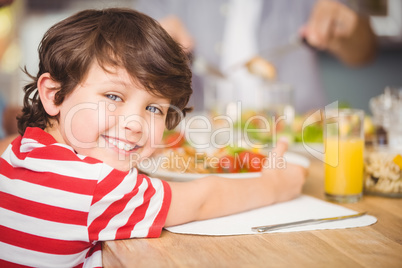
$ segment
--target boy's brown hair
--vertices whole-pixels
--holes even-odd
[[[18,131],[22,136],[27,127],[38,127],[44,129],[50,124],[50,119],[55,118],[47,114],[42,105],[37,89],[37,81],[42,74],[48,72],[56,82],[60,82],[60,88],[56,88],[55,104],[60,105],[64,100],[85,77],[91,65],[95,61],[107,71],[107,66],[124,68],[132,78],[143,86],[152,94],[172,100],[167,116],[166,126],[169,130],[175,127],[191,108],[185,108],[192,93],[191,84],[191,73],[187,57],[181,48],[163,29],[155,20],[135,10],[118,8],[112,8],[101,10],[88,10],[82,11],[56,24],[49,29],[44,36],[39,47],[39,70],[36,76],[30,76],[34,81],[24,87],[25,94],[22,114],[18,119]]]

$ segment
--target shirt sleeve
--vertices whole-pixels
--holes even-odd
[[[169,185],[162,180],[150,178],[144,175],[138,173],[138,169],[133,169],[129,172],[123,172],[110,168],[105,167],[102,172],[103,179],[99,180],[94,194],[92,204],[88,216],[88,229],[90,241],[100,241],[131,238],[138,237],[159,237],[165,223],[171,200],[171,191]]]

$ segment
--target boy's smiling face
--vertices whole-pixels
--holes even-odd
[[[51,128],[45,130],[53,135],[58,142],[64,143],[74,148],[77,153],[98,159],[117,169],[126,171],[133,167],[139,159],[150,156],[155,149],[155,144],[159,144],[165,128],[165,121],[170,102],[168,99],[154,96],[134,83],[129,75],[124,69],[114,68],[107,72],[97,64],[93,64],[83,82],[77,86],[71,94],[66,97],[62,104],[56,107],[59,117],[59,123],[55,122]]]

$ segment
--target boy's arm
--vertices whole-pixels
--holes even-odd
[[[172,226],[192,221],[218,217],[236,213],[267,205],[292,199],[300,194],[306,175],[306,171],[303,167],[294,165],[287,163],[286,168],[282,169],[263,169],[261,177],[257,178],[243,179],[229,179],[211,176],[189,182],[183,183],[169,182],[172,192],[172,199],[165,226]],[[272,155],[282,156],[286,150],[287,144],[283,142],[279,142]]]

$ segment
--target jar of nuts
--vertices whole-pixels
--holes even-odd
[[[366,150],[365,161],[364,190],[366,194],[372,194],[390,197],[402,197],[402,152],[395,151],[388,147],[382,147],[377,147],[369,148]]]

